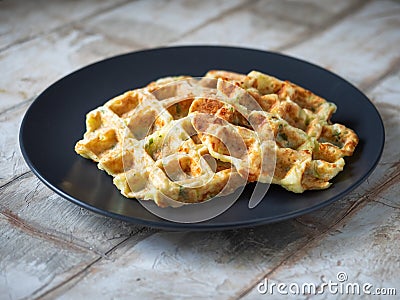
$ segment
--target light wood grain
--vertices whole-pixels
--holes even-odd
[[[82,266],[86,265],[95,259],[96,255],[90,252],[82,251],[78,249],[66,248],[63,245],[41,239],[36,236],[26,232],[19,224],[18,218],[13,218],[12,215],[2,212],[0,216],[1,239],[0,256],[0,287],[1,299],[19,299],[32,295],[38,294],[50,287],[64,280],[69,273],[73,273]]]
[[[185,299],[193,297],[197,299],[209,299],[217,296],[225,298],[241,285],[244,278],[251,278],[254,274],[254,270],[261,270],[265,264],[273,265],[283,259],[286,251],[290,251],[293,247],[292,243],[306,238],[304,231],[300,233],[295,222],[286,223],[260,227],[250,230],[241,230],[211,233],[160,232],[137,243],[129,242],[115,251],[110,261],[102,261],[92,267],[86,274],[85,278],[77,278],[73,284],[63,289],[62,299],[76,298],[82,292],[85,285],[85,295],[101,295],[105,298],[116,297],[120,299],[128,299],[132,297],[139,299],[164,299],[168,298]],[[278,236],[286,237],[282,240],[277,241]],[[60,295],[54,292],[51,297]]]
[[[399,69],[400,65],[400,53],[397,49],[397,46],[400,42],[400,23],[399,14],[400,6],[398,2],[388,1],[373,1],[358,12],[345,19],[336,26],[331,27],[313,38],[295,47],[286,50],[287,53],[318,64],[337,73],[347,79],[354,84],[364,89],[372,85],[383,76],[394,69]]]
[[[347,271],[350,280],[369,281],[376,286],[389,287],[399,282],[399,216],[400,146],[400,91],[399,52],[396,46],[400,41],[398,16],[400,5],[399,1],[336,1],[334,6],[331,1],[238,1],[219,1],[216,7],[213,1],[136,1],[131,3],[99,1],[95,3],[53,2],[44,9],[30,4],[20,8],[18,3],[0,2],[0,7],[20,18],[21,26],[14,20],[1,18],[0,53],[2,76],[0,83],[0,163],[3,171],[0,182],[0,298],[11,299],[42,297],[68,299],[82,297],[89,299],[157,299],[262,298],[254,288],[263,277],[282,282],[317,281],[334,279],[338,271]],[[105,57],[145,47],[188,43],[212,43],[236,45],[266,49],[278,49],[329,68],[363,89],[376,105],[383,118],[386,130],[386,145],[381,162],[367,181],[347,196],[327,207],[293,220],[249,229],[196,233],[150,230],[90,213],[57,196],[41,183],[24,165],[17,144],[19,122],[33,97],[57,79],[82,66]],[[63,10],[71,13],[63,18],[58,12]]]
[[[330,24],[341,19],[354,9],[358,9],[362,3],[361,1],[353,0],[351,1],[338,1],[333,7],[329,1],[250,1],[247,6],[233,12],[215,20],[204,26],[183,36],[172,43],[173,45],[200,44],[210,44],[248,47],[266,50],[284,49],[289,45],[302,42],[317,31],[326,24]]]
[[[93,214],[75,205],[56,195],[41,183],[31,172],[19,178],[1,189],[0,218],[8,226],[0,226],[0,236],[4,239],[13,239],[15,243],[2,243],[0,254],[2,275],[9,278],[0,285],[0,293],[4,294],[8,289],[14,295],[11,299],[19,298],[23,290],[24,296],[44,293],[84,270],[88,265],[102,259],[108,259],[108,253],[117,245],[143,231],[141,227]],[[62,249],[65,253],[71,256],[75,260],[55,257],[63,267],[62,269],[45,269],[50,275],[44,276],[42,270],[46,263],[34,263],[29,259],[20,259],[16,256],[36,255],[41,259],[46,259],[50,252],[59,251],[52,248]],[[18,261],[18,272],[27,272],[26,283],[21,285],[15,284],[20,280],[14,271],[14,265]],[[15,228],[16,233],[9,235],[10,228]],[[15,255],[11,255],[17,247],[21,249]],[[85,258],[85,262],[78,261],[81,256]],[[43,251],[42,257],[34,252]],[[144,231],[148,234],[152,232],[148,230]],[[31,242],[33,237],[35,243]]]
[[[177,1],[137,1],[111,11],[107,14],[103,14],[82,23],[85,28],[93,32],[100,33],[115,41],[122,44],[133,45],[138,45],[142,47],[156,47],[164,44],[170,40],[172,40],[205,24],[225,13],[240,7],[245,3],[244,0],[224,1],[199,1],[195,0],[183,1],[179,0]]]
[[[22,223],[27,224],[38,231],[53,237],[61,242],[65,242],[65,246],[77,247],[97,254],[102,255],[117,244],[128,237],[135,234],[141,227],[119,221],[92,213],[69,202],[55,194],[46,187],[31,173],[29,173],[1,189],[3,199],[0,205],[1,211],[8,211],[17,216]]]
[[[370,192],[399,171],[389,164],[382,164],[378,169],[376,175],[366,183],[344,199],[327,208],[298,219],[299,224],[303,225],[298,232],[299,238],[291,242],[291,248],[285,246],[277,253],[271,255],[271,260],[265,260],[262,249],[270,249],[268,244],[259,240],[254,244],[247,237],[249,231],[245,230],[239,234],[242,245],[250,251],[242,253],[230,253],[230,263],[214,269],[208,262],[214,262],[221,259],[222,254],[211,252],[204,253],[200,251],[204,247],[212,249],[217,245],[223,249],[224,242],[217,234],[211,237],[207,234],[199,233],[195,241],[207,239],[198,245],[194,245],[190,242],[193,235],[161,233],[144,240],[133,249],[121,255],[116,262],[116,266],[108,264],[98,266],[94,274],[88,274],[84,282],[96,282],[99,289],[106,294],[112,292],[106,283],[112,278],[106,278],[102,280],[102,274],[111,269],[115,271],[116,284],[127,286],[135,285],[130,289],[126,289],[117,295],[123,298],[137,291],[141,296],[160,297],[173,297],[178,295],[183,299],[194,295],[206,298],[211,295],[225,297],[236,295],[241,295],[243,291],[247,292],[246,287],[252,287],[261,274],[270,274],[293,254],[297,253],[302,254],[309,248],[308,244],[323,238],[345,220],[349,219],[368,199],[363,196],[366,192]],[[127,273],[142,273],[151,266],[158,266],[156,280],[131,282],[132,277],[126,277]],[[289,235],[280,233],[275,236],[269,225],[257,229],[271,234],[269,239],[286,245],[285,239]],[[137,267],[143,265],[144,257],[136,254],[141,253],[139,247],[142,243],[145,250],[155,249],[153,254],[148,256],[149,260],[141,269]],[[65,297],[76,295],[82,290],[80,280],[75,288],[66,292]],[[388,137],[395,139],[398,134],[396,130],[398,124],[392,124]],[[366,65],[364,72],[360,72],[358,76],[365,79],[376,70],[370,70]],[[153,240],[158,242],[165,241],[161,249],[151,246]],[[241,271],[242,260],[252,262],[244,267],[246,273]],[[194,278],[192,264],[201,270]],[[282,227],[293,225],[291,221],[278,224]],[[369,49],[372,53],[381,51],[379,44],[375,49]],[[385,158],[391,161],[391,151],[390,147]],[[375,10],[374,3],[364,9]],[[341,36],[336,34],[336,44],[341,40]],[[200,257],[191,253],[197,253],[201,252],[204,257]],[[385,116],[388,122],[394,121],[389,116]],[[234,283],[239,283],[245,288],[243,290]],[[351,17],[343,22],[354,22]],[[204,294],[204,290],[210,291],[211,294]],[[386,70],[387,66],[382,63],[382,67]],[[256,237],[261,237],[259,232]],[[211,279],[205,280],[206,276]],[[304,235],[308,228],[308,233]]]
[[[33,1],[14,0],[0,1],[0,51],[37,37],[44,33],[47,33],[60,28],[77,20],[99,14],[103,11],[108,10],[120,5],[125,2],[120,0],[111,2],[103,0],[67,1],[51,1],[41,0]]]
[[[340,233],[357,209],[372,199],[379,199],[382,193],[384,198],[393,194],[394,184],[389,184],[374,192],[382,179],[389,180],[394,173],[391,165],[384,162],[370,178],[369,182],[361,186],[348,196],[330,206],[291,221],[261,227],[250,230],[240,230],[223,233],[166,233],[162,232],[145,239],[134,246],[129,245],[116,251],[114,261],[102,261],[87,272],[84,278],[75,278],[74,288],[70,289],[70,283],[62,289],[66,298],[77,296],[86,284],[97,287],[86,292],[92,295],[100,293],[108,297],[117,290],[118,297],[128,299],[131,294],[150,298],[177,297],[183,299],[194,296],[205,299],[213,295],[224,298],[242,294],[243,290],[252,292],[247,297],[252,300],[256,282],[262,278],[262,274],[273,274],[286,264],[288,269],[297,268],[297,261],[289,259],[294,256],[301,260],[314,245],[331,237],[325,233],[333,232],[336,237],[335,243],[341,245],[338,241],[345,238]],[[385,116],[388,140],[400,138],[397,116]],[[389,219],[373,219],[364,230],[382,230],[382,223],[391,224],[389,220],[397,220],[389,214]],[[382,160],[391,159],[396,155],[395,144],[390,142]],[[368,206],[355,215],[366,218],[376,210]],[[353,239],[351,233],[359,235],[356,227],[346,230],[349,240]],[[336,260],[328,260],[328,263],[336,263],[339,259],[346,260],[347,256],[338,256]],[[331,247],[329,243],[321,244],[321,250]],[[116,285],[117,289],[110,287],[110,279]],[[378,204],[382,208],[388,209],[388,205]],[[106,276],[112,269],[113,277]],[[384,240],[381,248],[388,247]],[[374,276],[368,278],[376,284]],[[327,279],[332,273],[325,273]],[[387,229],[396,228],[395,224]],[[383,172],[390,173],[382,177]],[[353,261],[360,268],[357,260]],[[305,275],[299,279],[306,280]],[[378,214],[374,218],[382,218]],[[389,99],[393,96],[387,93]],[[378,257],[380,252],[374,252]],[[55,291],[54,296],[61,291]],[[349,267],[344,271],[349,271]]]
[[[349,211],[355,215],[345,220],[340,220],[336,230],[320,239],[315,239],[311,245],[295,255],[279,268],[268,274],[268,278],[273,282],[296,283],[312,282],[320,284],[322,279],[327,280],[335,280],[338,272],[346,272],[349,278],[349,282],[371,283],[378,287],[393,287],[399,289],[400,277],[398,273],[400,266],[400,255],[397,250],[400,246],[399,224],[400,209],[399,186],[400,180],[399,151],[400,131],[400,101],[393,101],[400,92],[399,79],[400,72],[397,72],[382,82],[368,93],[370,97],[376,104],[382,116],[386,130],[386,141],[382,158],[377,168],[367,181],[351,194],[356,198],[347,198],[314,213],[297,218],[300,222],[312,227],[326,224],[326,220],[332,218],[329,214],[341,214],[339,209],[335,209],[335,206],[343,204],[343,201],[348,201],[359,206],[359,210]],[[260,299],[266,296],[258,294],[255,283],[246,291],[250,292],[243,298],[248,299]],[[326,214],[321,213],[326,210]]]
[[[3,70],[0,85],[0,94],[1,98],[0,107],[0,112],[21,102],[36,96],[48,86],[69,73],[85,65],[93,62],[105,57],[114,55],[122,52],[126,52],[129,48],[105,40],[104,37],[98,34],[88,34],[80,30],[73,27],[68,27],[55,32],[27,42],[4,51],[0,53],[0,64]]]
[[[284,265],[268,275],[269,283],[283,283],[287,284],[296,283],[300,286],[304,283],[311,282],[317,285],[330,280],[338,283],[337,274],[344,271],[349,279],[344,283],[357,283],[361,285],[368,282],[374,286],[370,291],[374,293],[374,288],[394,288],[399,289],[400,275],[398,271],[400,267],[400,257],[398,251],[400,247],[400,233],[398,229],[400,225],[400,201],[393,201],[396,203],[381,203],[379,199],[393,199],[393,195],[400,193],[399,175],[395,183],[391,184],[386,190],[377,196],[345,223],[340,226],[333,232],[321,240],[317,240],[303,251],[287,260]],[[243,299],[264,299],[267,295],[259,294],[255,285]],[[279,298],[275,289],[274,299],[285,299],[289,296],[283,295]],[[356,295],[345,299],[359,299],[360,295]],[[330,299],[328,291],[326,291],[326,298]],[[307,295],[305,296],[296,299],[306,299]],[[319,295],[311,298],[320,299]]]
[[[1,166],[0,187],[8,183],[29,170],[23,158],[19,148],[18,138],[19,128],[23,114],[32,101],[29,100],[14,108],[0,114],[0,124],[1,128],[0,137],[0,162]]]
[[[144,45],[155,45],[154,42],[160,44],[190,30],[223,12],[237,6],[242,3],[238,1],[223,1],[216,5],[210,1],[200,2],[196,1],[172,2],[172,5],[166,3],[154,1],[136,1],[90,17],[86,17],[77,22],[70,22],[57,30],[17,45],[0,52],[0,65],[2,66],[4,79],[0,83],[0,95],[2,99],[0,103],[0,112],[21,102],[35,96],[56,80],[83,66],[103,58],[138,49]],[[46,26],[47,18],[42,18],[40,13],[38,17],[40,26]],[[23,18],[24,9],[13,11],[17,18]],[[49,9],[64,9],[59,5],[53,4]],[[43,12],[47,17],[50,12]],[[141,14],[134,14],[138,10]],[[178,12],[180,18],[176,18]]]

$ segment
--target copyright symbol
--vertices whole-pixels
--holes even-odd
[[[346,273],[347,272],[338,272],[337,274],[337,278],[339,282],[342,282],[347,281],[348,277]]]

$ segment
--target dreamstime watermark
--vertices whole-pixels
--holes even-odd
[[[390,287],[374,287],[373,284],[367,282],[363,283],[349,281],[347,273],[342,271],[337,273],[335,280],[324,281],[318,284],[311,282],[297,283],[293,282],[291,283],[275,282],[271,281],[266,278],[257,285],[257,290],[260,294],[271,295],[320,295],[324,294],[341,295],[396,295],[396,288]]]

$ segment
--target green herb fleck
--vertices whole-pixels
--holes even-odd
[[[287,135],[284,133],[279,133],[278,135],[280,139],[284,140],[285,141],[289,140],[288,139]]]
[[[179,197],[185,197],[186,193],[185,188],[183,186],[179,186]]]
[[[316,178],[320,178],[320,173],[319,175],[318,168],[315,166],[314,165],[313,172],[314,170],[314,175]]]
[[[177,103],[176,106],[176,113],[179,114],[181,113],[181,107],[179,103]]]

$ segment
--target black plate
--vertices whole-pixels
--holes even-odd
[[[154,49],[131,53],[104,60],[81,69],[67,76],[50,86],[32,103],[23,120],[20,131],[20,146],[25,159],[32,170],[44,183],[57,193],[74,203],[98,213],[111,217],[143,225],[167,229],[203,230],[232,228],[253,226],[287,219],[313,211],[341,198],[363,182],[376,166],[383,150],[384,140],[384,127],[380,116],[373,104],[356,88],[345,80],[330,72],[312,64],[280,54],[249,49],[226,47],[202,46],[191,46]],[[252,186],[247,187],[239,200],[223,214],[205,222],[188,224],[170,222],[153,215],[140,205],[138,201],[124,198],[112,183],[112,178],[96,168],[96,164],[75,154],[74,145],[81,137],[85,130],[84,118],[87,112],[100,105],[110,98],[164,76],[186,74],[194,76],[203,76],[210,69],[222,69],[245,73],[255,69],[298,84],[337,104],[338,109],[331,120],[344,124],[355,130],[359,136],[360,142],[353,156],[347,159],[344,171],[334,178],[332,187],[322,191],[309,191],[299,194],[290,193],[278,186],[271,186],[265,199],[253,209],[248,209],[248,199]]]

